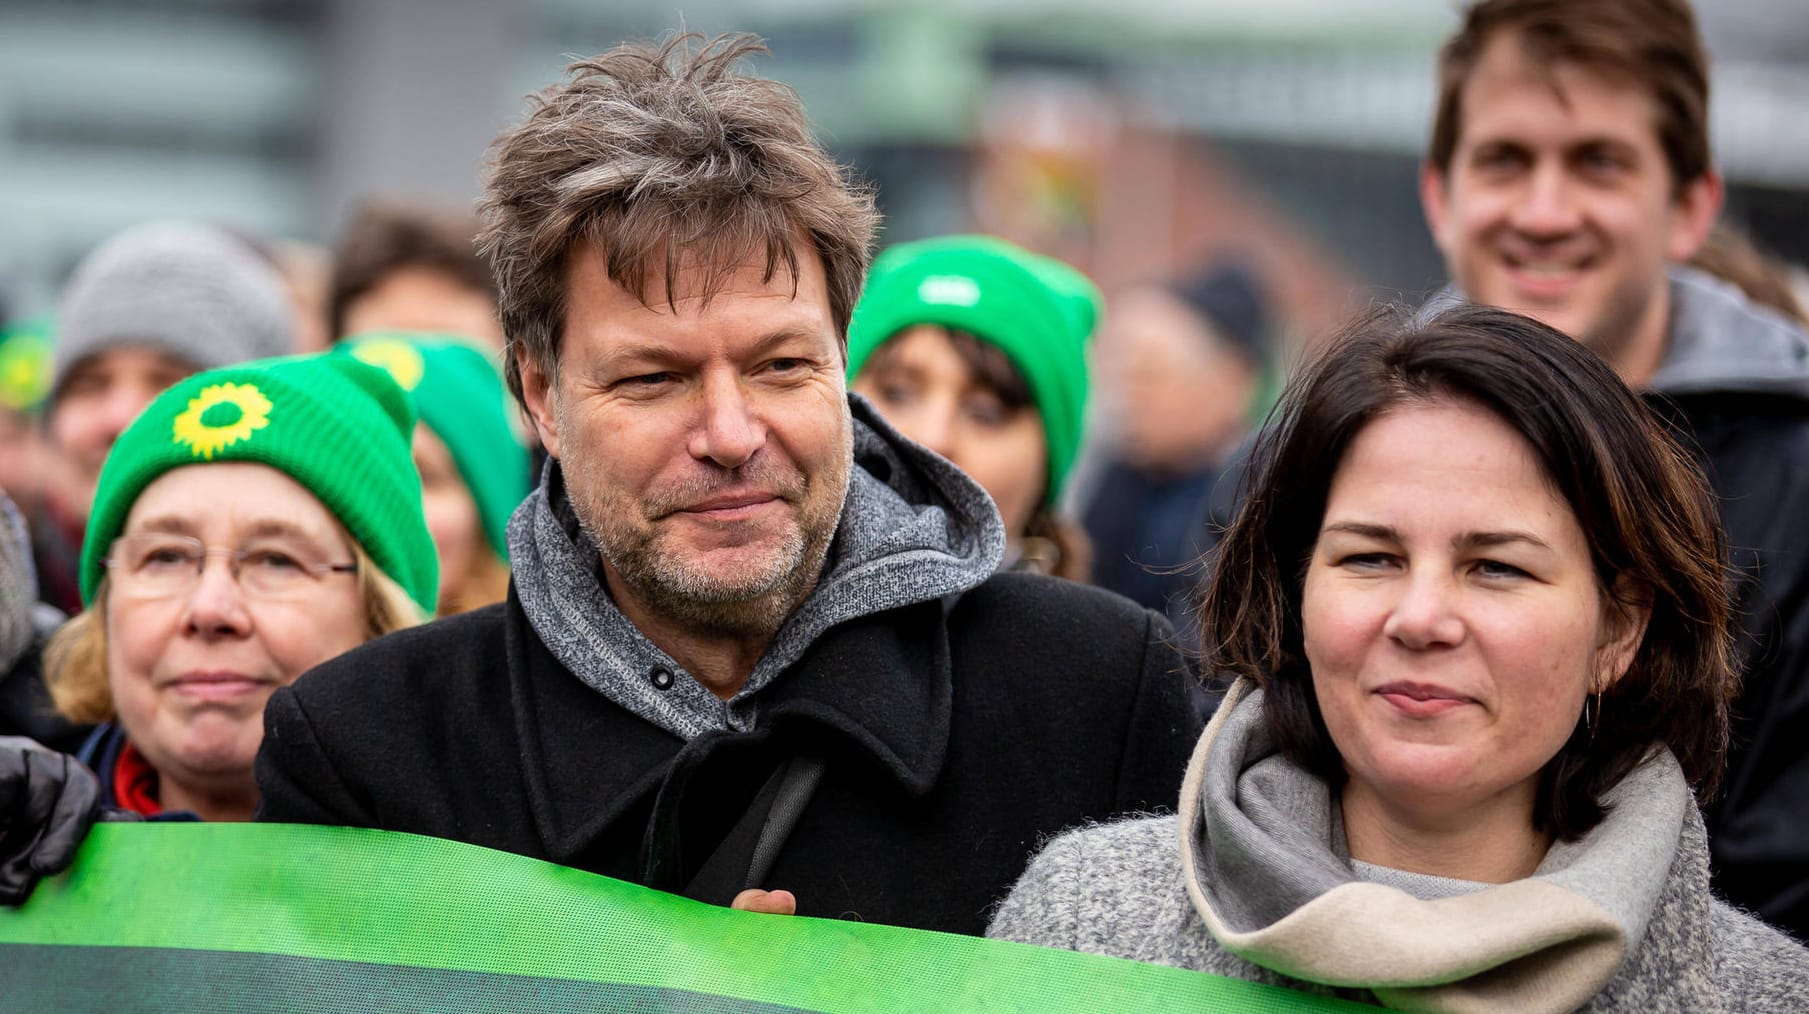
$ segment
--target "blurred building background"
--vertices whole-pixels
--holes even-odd
[[[615,0],[0,0],[0,294],[16,313],[46,308],[72,262],[102,236],[136,220],[171,215],[209,219],[281,241],[326,243],[356,200],[376,195],[470,206],[484,145],[523,108],[523,95],[556,79],[570,59],[672,29],[757,31],[774,53],[755,69],[797,87],[826,142],[878,185],[891,241],[971,227],[1004,233],[1080,263],[1107,284],[1184,270],[1229,253],[1253,262],[1267,277],[1287,326],[1310,329],[1354,295],[1380,291],[1415,295],[1441,283],[1442,271],[1422,225],[1414,185],[1432,103],[1434,48],[1454,23],[1453,0],[1204,0],[1138,4],[1090,0],[699,0],[677,11]],[[1731,212],[1769,249],[1799,263],[1809,261],[1809,0],[1696,0],[1715,58],[1715,146],[1731,185]]]

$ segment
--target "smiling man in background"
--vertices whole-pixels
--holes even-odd
[[[1426,217],[1455,283],[1431,308],[1463,297],[1528,314],[1565,331],[1600,354],[1698,448],[1718,494],[1742,579],[1737,592],[1745,629],[1746,685],[1735,707],[1735,737],[1724,794],[1707,812],[1718,889],[1732,901],[1803,938],[1809,934],[1809,755],[1800,732],[1809,724],[1809,552],[1802,525],[1809,512],[1809,339],[1787,319],[1748,302],[1731,284],[1682,266],[1702,246],[1722,207],[1724,187],[1709,154],[1707,57],[1692,13],[1685,0],[1486,0],[1471,6],[1440,56],[1438,103],[1421,190]]]

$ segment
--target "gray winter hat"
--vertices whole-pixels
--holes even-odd
[[[292,310],[285,283],[278,271],[244,242],[219,229],[193,222],[159,221],[131,227],[106,240],[79,264],[63,292],[54,335],[52,402],[56,399],[73,366],[86,357],[119,346],[149,346],[171,353],[201,370],[292,353]]]

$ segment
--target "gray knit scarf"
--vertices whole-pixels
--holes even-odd
[[[556,461],[550,461],[544,480],[514,514],[507,530],[515,591],[531,626],[556,659],[578,678],[619,705],[685,740],[711,729],[747,730],[757,723],[759,695],[827,629],[859,617],[964,591],[980,584],[995,570],[1004,551],[1004,526],[985,491],[948,462],[901,437],[858,396],[850,395],[854,440],[854,465],[836,532],[818,586],[778,631],[741,691],[725,702],[692,678],[619,611],[602,582],[599,552],[580,529]]]

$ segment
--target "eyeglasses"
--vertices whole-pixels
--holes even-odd
[[[217,555],[227,557],[231,573],[247,596],[269,599],[306,597],[331,574],[357,572],[356,562],[339,564],[321,561],[319,550],[295,539],[268,539],[238,549],[209,549],[197,538],[172,534],[142,534],[115,538],[105,562],[117,591],[131,597],[147,599],[186,597],[197,587],[209,557]]]

